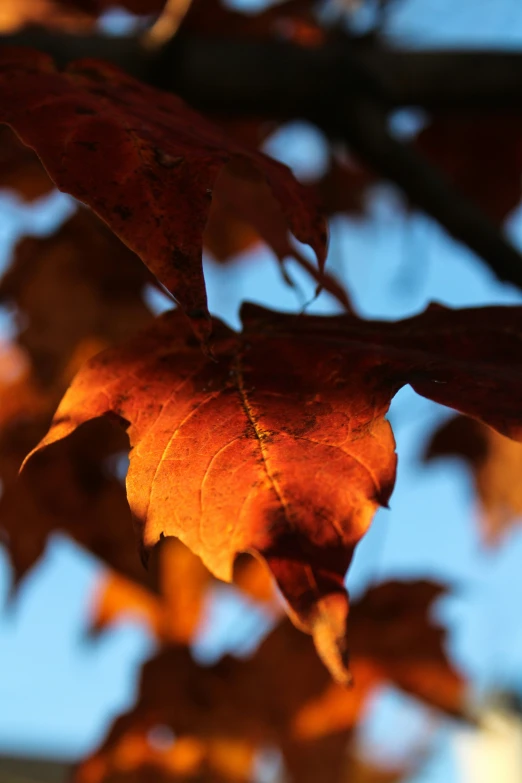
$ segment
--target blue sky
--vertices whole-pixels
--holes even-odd
[[[395,429],[399,456],[398,480],[389,511],[379,512],[369,534],[360,546],[348,582],[355,595],[370,583],[391,577],[434,577],[455,586],[455,591],[438,609],[450,629],[450,648],[455,660],[470,676],[478,693],[493,687],[522,687],[522,610],[518,597],[522,584],[522,535],[516,529],[497,550],[484,550],[478,533],[474,495],[469,475],[461,464],[450,460],[422,468],[417,462],[427,435],[449,412],[406,389],[397,394],[390,416]],[[133,700],[138,664],[153,651],[152,641],[139,626],[125,623],[96,641],[86,639],[89,601],[101,567],[69,541],[56,537],[49,547],[48,555],[26,580],[14,603],[8,603],[9,569],[5,558],[0,557],[0,597],[7,600],[0,622],[0,752],[28,752],[76,756],[91,749],[101,738],[110,720]],[[429,300],[462,306],[493,303],[520,304],[521,293],[494,280],[487,269],[425,217],[397,212],[398,197],[390,187],[376,187],[367,222],[336,218],[332,227],[329,264],[348,283],[361,314],[373,317],[403,317],[423,309]],[[464,4],[459,11],[452,2],[413,0],[399,4],[393,27],[395,34],[426,43],[519,46],[522,40],[522,6],[511,0]],[[239,301],[247,299],[279,309],[297,310],[312,296],[312,287],[297,268],[289,267],[301,290],[299,294],[285,286],[270,252],[262,250],[225,267],[207,260],[206,270],[211,310],[235,325]],[[5,263],[15,237],[24,232],[44,233],[66,215],[71,206],[66,198],[57,194],[33,208],[23,207],[10,198],[0,197],[0,262]],[[214,629],[199,640],[198,653],[206,659],[238,644],[244,648],[246,626],[250,637],[265,627],[262,615],[246,621],[246,610],[225,595],[213,605]],[[313,128],[296,123],[273,136],[266,148],[288,162],[304,175],[324,162],[324,146]],[[387,716],[393,713],[414,733],[411,702],[388,695],[380,704],[366,741],[386,743]],[[439,737],[439,752],[418,783],[442,783],[455,778],[447,731]],[[522,213],[513,216],[510,229],[515,242],[522,245]],[[310,306],[310,312],[331,312],[332,303],[326,294]],[[12,326],[4,313],[0,321],[5,334]]]

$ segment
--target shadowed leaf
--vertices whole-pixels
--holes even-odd
[[[481,506],[480,515],[481,530],[486,543],[493,544],[498,543],[506,532],[522,519],[522,489],[520,481],[522,470],[522,444],[513,441],[477,421],[462,416],[453,418],[441,426],[433,435],[424,456],[425,461],[446,456],[458,456],[467,462],[472,472],[479,501]]]
[[[207,339],[211,328],[202,269],[202,237],[209,213],[214,185],[223,167],[230,164],[239,180],[267,181],[285,217],[289,228],[299,240],[313,246],[322,270],[326,249],[326,227],[308,190],[296,181],[288,168],[259,152],[237,143],[174,96],[147,86],[110,65],[92,60],[79,61],[59,73],[48,56],[31,50],[4,49],[0,54],[0,120],[12,126],[24,143],[35,149],[56,185],[90,206],[141,259],[178,301],[201,338]]]
[[[249,550],[265,558],[287,602],[295,624],[313,634],[319,652],[338,680],[348,678],[346,628],[348,601],[343,581],[356,545],[370,525],[375,510],[388,502],[394,483],[396,461],[393,435],[385,416],[394,393],[407,382],[425,396],[480,418],[513,437],[522,437],[522,416],[518,402],[522,379],[522,309],[501,307],[452,311],[437,305],[416,317],[397,323],[366,322],[349,315],[329,318],[282,315],[251,306],[243,309],[244,331],[240,336],[216,322],[213,348],[218,362],[211,362],[201,353],[178,312],[165,313],[154,326],[126,345],[102,353],[80,371],[58,409],[52,427],[36,452],[72,433],[81,423],[102,415],[117,420],[127,429],[132,447],[126,490],[146,551],[166,535],[176,536],[195,552],[218,578],[230,581],[235,556]]]
[[[210,667],[198,665],[185,648],[169,647],[144,665],[139,696],[135,707],[127,714],[117,719],[100,749],[77,769],[76,783],[99,783],[118,779],[118,771],[144,772],[149,765],[163,771],[183,748],[183,743],[176,752],[176,742],[192,742],[200,751],[192,756],[194,781],[220,746],[233,757],[232,749],[244,748],[243,765],[233,774],[229,765],[225,780],[252,779],[253,751],[267,746],[281,750],[289,782],[294,783],[349,783],[357,772],[356,781],[391,781],[399,779],[399,771],[372,770],[349,755],[352,733],[375,690],[389,681],[402,687],[395,679],[394,666],[398,664],[421,673],[428,660],[437,661],[441,671],[460,687],[449,712],[455,714],[462,708],[463,681],[452,669],[442,650],[442,631],[434,640],[428,614],[434,599],[443,592],[443,587],[425,582],[400,583],[391,582],[369,590],[360,602],[355,602],[352,623],[352,638],[359,651],[354,657],[355,686],[350,690],[331,682],[328,672],[317,658],[310,640],[285,621],[268,636],[251,658],[245,661],[227,657]],[[399,628],[408,616],[411,620],[408,643],[390,664],[389,650],[397,621]],[[172,742],[162,749],[152,742],[157,727],[162,727],[164,735],[171,731]],[[225,769],[214,762],[216,779]],[[433,648],[428,656],[428,638]]]

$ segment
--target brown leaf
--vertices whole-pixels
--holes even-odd
[[[204,243],[210,251],[216,250],[221,260],[225,258],[224,254],[236,253],[247,249],[258,241],[263,240],[273,251],[282,266],[285,259],[292,258],[325,290],[332,294],[346,310],[351,311],[352,307],[348,294],[340,283],[332,276],[321,270],[317,270],[290,241],[287,222],[278,205],[266,181],[257,181],[254,188],[252,181],[236,176],[240,173],[237,166],[233,168],[229,166],[218,178],[214,192],[215,197],[204,236]]]
[[[456,187],[466,196],[476,203],[490,217],[500,224],[518,204],[521,196],[522,146],[522,124],[519,115],[493,114],[489,115],[466,113],[435,116],[430,124],[418,136],[416,142],[422,152],[441,167]]]
[[[360,216],[364,215],[366,197],[369,186],[375,181],[375,177],[366,170],[361,168],[355,163],[332,156],[327,171],[317,181],[309,184],[314,188],[322,208],[327,215],[345,214]]]
[[[6,373],[0,384],[0,477],[3,491],[0,500],[0,525],[7,540],[16,581],[20,580],[44,552],[49,536],[56,531],[65,532],[126,576],[148,584],[149,580],[141,565],[133,537],[132,524],[123,486],[109,473],[105,460],[115,451],[127,449],[127,439],[113,431],[108,441],[96,442],[108,428],[97,425],[91,432],[80,433],[78,441],[54,452],[37,464],[29,484],[17,481],[17,473],[28,448],[33,447],[46,431],[61,396],[81,364],[114,340],[133,333],[138,327],[150,321],[151,316],[142,299],[142,287],[151,277],[138,259],[91,213],[80,211],[53,236],[43,239],[25,239],[18,247],[14,263],[0,282],[0,298],[16,306],[23,326],[18,345],[11,347],[21,362],[18,373]]]
[[[32,467],[28,476],[5,486],[0,502],[0,526],[7,535],[10,558],[18,582],[43,554],[50,534],[57,531],[67,534],[118,571],[137,581],[148,582],[148,577],[142,566],[134,542],[132,521],[123,485],[108,472],[104,460],[115,448],[113,432],[113,444],[108,441],[105,423],[97,422],[83,429],[63,448],[58,448],[41,455]]]
[[[241,178],[266,179],[295,237],[314,248],[321,270],[324,264],[327,235],[325,224],[307,190],[297,182],[287,167],[233,141],[173,95],[151,88],[109,65],[91,60],[80,61],[59,73],[48,56],[28,50],[5,49],[0,53],[0,120],[12,126],[24,143],[35,148],[56,186],[89,205],[140,258],[175,297],[191,320],[196,333],[206,340],[212,327],[207,308],[201,258],[203,233],[208,217],[214,184],[223,167],[230,163],[241,169]]]
[[[96,631],[102,630],[125,616],[134,616],[143,619],[158,639],[171,644],[190,644],[201,622],[204,600],[211,576],[198,558],[178,540],[170,538],[163,540],[155,553],[154,573],[150,579],[161,594],[154,594],[140,585],[111,571],[98,583],[91,610],[92,629]]]
[[[480,521],[482,533],[486,542],[491,545],[498,543],[506,532],[522,519],[522,489],[520,483],[520,477],[522,469],[522,445],[511,440],[477,421],[462,416],[451,419],[440,427],[433,435],[423,458],[428,461],[441,456],[457,456],[462,458],[468,463],[473,475],[477,495],[481,506]]]
[[[346,625],[348,602],[343,580],[356,545],[367,530],[376,508],[387,503],[394,485],[396,460],[393,435],[385,416],[394,393],[406,383],[425,396],[480,418],[513,437],[522,437],[522,416],[518,402],[522,378],[522,309],[501,307],[452,311],[437,305],[420,315],[397,323],[368,322],[349,315],[329,318],[281,315],[249,305],[243,309],[244,332],[238,335],[216,322],[215,362],[210,362],[199,350],[178,312],[167,313],[132,342],[101,354],[82,368],[60,405],[51,429],[36,451],[69,435],[83,422],[102,415],[117,419],[128,431],[132,447],[127,484],[128,499],[148,550],[164,535],[180,537],[218,578],[230,581],[236,554],[250,550],[265,558],[299,626],[313,634],[319,652],[339,681],[347,678]]]
[[[462,716],[464,709],[464,698],[465,684],[462,676],[452,668],[445,652],[446,631],[440,624],[430,619],[431,611],[436,600],[446,593],[446,588],[434,582],[418,580],[409,582],[390,581],[377,586],[368,591],[352,608],[350,623],[351,635],[351,650],[354,658],[359,656],[377,660],[383,676],[405,692],[409,693],[422,701],[451,715]]]
[[[193,756],[195,766],[210,758],[210,748],[221,747],[257,749],[268,745],[282,751],[290,783],[346,783],[352,779],[347,774],[369,772],[347,755],[349,741],[369,699],[377,688],[395,678],[388,670],[389,647],[396,618],[400,627],[408,615],[411,621],[411,630],[401,659],[398,645],[393,661],[420,671],[426,663],[426,635],[430,636],[432,627],[427,615],[433,600],[444,591],[440,586],[424,582],[402,583],[392,582],[369,590],[362,600],[353,604],[352,637],[364,656],[354,655],[355,687],[349,690],[331,682],[328,673],[315,654],[310,640],[285,621],[272,632],[248,661],[226,658],[209,668],[198,665],[182,647],[166,648],[144,666],[137,705],[128,713],[117,719],[100,749],[79,768],[76,783],[96,783],[113,780],[113,776],[124,769],[144,772],[145,765],[165,769],[171,753],[175,755],[176,741],[163,752],[146,740],[161,725],[183,741],[194,742],[200,753]],[[438,636],[431,657],[447,669],[448,676],[456,677],[447,661],[440,662],[442,640]],[[239,769],[248,781],[252,762],[252,754]],[[381,627],[387,639],[384,658],[382,652]],[[225,780],[235,780],[229,769]]]
[[[79,345],[87,339],[99,341],[98,349],[129,336],[150,322],[152,314],[144,302],[142,293],[145,284],[153,279],[134,254],[124,245],[91,213],[81,209],[54,234],[46,238],[24,238],[17,246],[13,262],[0,281],[0,301],[16,305],[23,327],[18,340],[30,357],[36,377],[46,385],[53,384],[64,373]]]
[[[193,554],[178,539],[165,538],[153,552],[156,568],[149,567],[149,583],[155,588],[154,592],[137,583],[112,572],[105,574],[97,584],[90,608],[91,630],[96,633],[101,631],[123,619],[131,617],[143,621],[160,642],[169,644],[190,643],[204,619],[204,601],[214,580],[199,558]],[[280,613],[280,604],[276,599],[272,581],[265,566],[254,558],[243,555],[236,560],[234,574],[234,584],[244,593],[259,602],[264,603],[274,617]]]
[[[53,184],[35,153],[29,148],[22,144],[14,132],[7,126],[0,126],[0,186],[14,191],[26,201],[33,201],[48,193],[54,188]]]

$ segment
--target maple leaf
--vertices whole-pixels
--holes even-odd
[[[270,633],[250,659],[244,661],[227,657],[210,667],[198,665],[185,647],[167,647],[143,667],[139,698],[131,711],[117,719],[99,750],[78,768],[76,783],[97,783],[110,780],[119,770],[144,774],[150,767],[179,774],[178,753],[175,742],[163,751],[147,742],[150,730],[159,725],[167,727],[183,742],[194,742],[200,753],[192,755],[191,774],[195,775],[214,758],[214,774],[225,772],[218,761],[217,747],[243,749],[241,772],[247,781],[252,771],[253,753],[245,753],[268,744],[281,750],[289,778],[294,783],[341,783],[346,780],[347,750],[354,729],[374,691],[390,680],[395,683],[395,671],[400,665],[431,677],[430,663],[434,662],[454,685],[455,701],[449,706],[452,714],[459,712],[463,703],[463,681],[452,669],[442,650],[443,632],[428,620],[427,614],[434,600],[444,592],[442,586],[427,582],[390,582],[371,589],[354,606],[352,635],[359,652],[353,657],[357,675],[352,691],[332,682],[328,673],[317,657],[310,640],[285,621]],[[407,640],[403,637],[407,617],[410,621]],[[399,628],[399,641],[394,641],[394,626]],[[354,773],[360,765],[348,764]]]
[[[107,470],[105,459],[121,442],[121,438],[114,439],[115,432],[110,433],[113,442],[107,439],[106,427],[97,422],[95,428],[90,427],[76,433],[78,437],[69,442],[66,449],[52,450],[36,462],[25,480],[5,482],[0,504],[0,526],[6,536],[16,584],[43,554],[50,534],[58,531],[67,534],[115,569],[129,578],[145,583],[151,583],[151,576],[144,571],[133,541],[132,521],[123,485]],[[10,444],[5,435],[0,441],[0,447],[4,452]],[[42,430],[42,420],[33,420],[33,429],[38,425]]]
[[[366,197],[369,186],[375,182],[375,175],[370,174],[367,170],[363,169],[351,160],[344,160],[336,156],[331,155],[327,169],[318,180],[309,184],[316,192],[320,204],[326,215],[345,214],[361,217],[366,210]]]
[[[103,576],[97,585],[91,602],[90,613],[91,632],[98,633],[125,618],[133,617],[143,621],[159,641],[170,644],[190,642],[201,624],[204,613],[204,601],[214,580],[199,558],[193,554],[176,538],[164,538],[153,552],[156,567],[147,569],[153,572],[149,581],[154,588],[154,593],[141,584],[123,577],[121,573],[111,572]],[[240,591],[256,601],[263,603],[274,618],[279,614],[280,608],[266,568],[255,558],[242,556],[235,562],[234,584]]]
[[[202,267],[202,237],[209,213],[213,190],[219,174],[227,164],[233,164],[245,176],[266,180],[285,217],[290,230],[301,241],[313,246],[321,270],[324,264],[327,238],[325,223],[307,189],[300,185],[286,166],[257,151],[238,144],[173,95],[147,86],[108,64],[86,59],[70,65],[60,73],[47,55],[31,50],[4,49],[0,54],[0,121],[10,125],[25,144],[35,149],[55,184],[92,208],[131,249],[138,254],[165,287],[174,295],[200,337],[206,340],[211,330]]]
[[[23,457],[40,439],[47,429],[57,404],[81,364],[116,339],[131,335],[137,327],[151,321],[151,313],[143,302],[142,289],[148,278],[153,279],[139,260],[91,213],[82,209],[51,237],[41,239],[25,238],[17,248],[14,263],[0,282],[0,299],[16,306],[22,329],[10,351],[20,358],[18,374],[5,373],[0,386],[0,479],[2,483],[0,502],[0,526],[7,541],[16,584],[44,553],[49,536],[56,531],[65,532],[121,573],[142,583],[149,584],[150,578],[142,568],[132,535],[132,524],[123,486],[109,471],[106,461],[113,453],[126,449],[127,441],[123,433],[111,432],[109,440],[103,437],[106,427],[80,433],[78,442],[51,454],[36,465],[30,484],[15,480]]]
[[[222,172],[219,179],[218,195],[214,202],[204,236],[204,244],[213,254],[217,253],[218,259],[223,260],[236,253],[247,249],[260,240],[264,241],[273,251],[279,261],[287,282],[292,283],[285,275],[283,261],[290,256],[312,277],[316,280],[320,287],[334,296],[346,310],[350,311],[352,307],[348,294],[342,285],[331,275],[321,270],[317,270],[289,240],[286,220],[266,183],[258,182],[254,191],[251,181],[235,177],[229,166],[229,171]]]
[[[178,311],[165,314],[152,327],[126,345],[103,352],[82,368],[60,405],[49,432],[35,452],[72,434],[82,423],[102,415],[116,420],[128,431],[132,449],[126,487],[129,501],[147,551],[164,536],[178,536],[218,578],[231,581],[234,558],[241,552],[253,551],[266,560],[298,626],[313,634],[319,652],[339,680],[347,680],[346,624],[349,604],[343,581],[356,545],[367,530],[377,507],[387,504],[394,484],[396,461],[392,431],[384,416],[396,391],[407,382],[423,395],[482,419],[514,439],[522,436],[522,416],[517,399],[522,381],[518,360],[522,353],[522,309],[497,307],[452,311],[436,304],[420,315],[397,323],[363,321],[350,315],[327,318],[283,315],[252,306],[243,307],[244,333],[238,335],[216,321],[215,364],[202,354]]]
[[[0,186],[14,191],[26,201],[33,201],[50,192],[54,187],[38,158],[30,148],[22,144],[14,132],[7,126],[0,126]]]
[[[475,420],[461,416],[452,418],[441,426],[433,435],[424,454],[424,461],[446,456],[457,456],[467,462],[472,472],[479,501],[481,505],[480,523],[485,542],[490,545],[498,543],[502,537],[522,517],[522,493],[519,480],[522,468],[522,445],[504,436]]]
[[[29,356],[35,376],[46,385],[52,384],[63,375],[80,343],[88,339],[99,342],[98,350],[126,337],[151,322],[151,313],[143,299],[143,289],[146,283],[154,280],[136,256],[111,233],[103,223],[87,210],[80,210],[49,238],[24,238],[16,247],[13,261],[0,281],[0,302],[16,306],[19,319],[23,325],[17,340]]]
[[[477,114],[468,112],[435,116],[427,127],[421,131],[416,140],[416,144],[426,156],[439,165],[458,189],[479,206],[486,214],[499,223],[503,222],[520,201],[521,195],[522,145],[522,123],[519,115]]]

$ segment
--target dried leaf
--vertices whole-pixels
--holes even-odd
[[[375,181],[375,177],[366,170],[361,168],[355,163],[332,156],[327,171],[316,181],[309,184],[314,188],[322,208],[327,215],[335,215],[339,213],[354,216],[362,216],[365,212],[365,204],[368,188]]]
[[[143,587],[110,571],[97,586],[91,611],[93,630],[100,631],[123,617],[136,616],[144,620],[159,641],[174,644],[190,644],[201,622],[204,600],[211,576],[198,558],[178,540],[171,538],[162,541],[155,554],[155,572],[151,576],[151,580],[160,593],[155,595]]]
[[[506,532],[522,519],[522,489],[519,481],[522,470],[522,445],[511,440],[477,421],[461,416],[451,419],[440,427],[433,435],[424,456],[425,461],[444,456],[457,456],[462,458],[468,463],[473,475],[477,494],[481,507],[480,521],[482,533],[486,542],[491,545],[498,543]]]
[[[522,123],[519,115],[492,114],[488,115],[467,113],[435,116],[430,124],[418,135],[416,143],[422,152],[441,167],[453,183],[462,193],[473,201],[490,217],[500,224],[520,202],[521,194],[522,147]]]
[[[0,53],[0,120],[12,126],[25,144],[35,148],[56,186],[89,205],[142,260],[178,301],[191,320],[196,333],[205,340],[212,329],[207,307],[201,259],[203,231],[208,217],[214,184],[223,167],[230,163],[241,170],[241,178],[266,179],[295,237],[314,248],[321,270],[325,261],[326,226],[307,190],[297,182],[287,167],[233,141],[173,95],[151,88],[105,63],[87,60],[70,65],[63,73],[56,70],[49,56],[28,50],[5,49]]]
[[[110,434],[114,442],[107,441],[106,427],[101,421],[78,432],[65,448],[51,450],[36,461],[26,478],[5,486],[0,502],[0,526],[6,535],[16,581],[20,580],[44,552],[50,534],[57,531],[67,534],[118,571],[137,581],[146,582],[150,581],[142,566],[134,542],[132,521],[123,485],[107,471],[104,459],[115,450],[114,431]]]
[[[244,333],[239,336],[216,322],[215,363],[208,360],[198,349],[178,312],[167,313],[130,344],[102,353],[82,369],[60,405],[51,429],[36,451],[71,434],[81,423],[105,414],[127,427],[132,449],[127,480],[128,498],[147,551],[168,534],[182,539],[218,578],[231,581],[234,558],[242,551],[253,551],[266,559],[298,625],[313,634],[319,652],[339,681],[347,678],[346,622],[348,602],[343,580],[357,543],[365,533],[378,506],[386,504],[393,488],[396,461],[392,431],[384,417],[395,392],[407,382],[425,396],[480,418],[515,438],[522,435],[519,404],[522,309],[518,308],[489,308],[452,311],[437,305],[418,316],[396,324],[363,321],[350,315],[330,318],[281,315],[252,306],[243,309]]]
[[[7,126],[0,126],[0,186],[14,191],[26,201],[33,201],[50,192],[54,188],[53,184],[35,153],[29,148],[22,144],[14,132]]]
[[[426,663],[426,637],[433,641],[432,626],[427,615],[433,600],[444,591],[440,586],[424,582],[405,583],[391,582],[370,590],[362,600],[354,604],[352,636],[363,657],[354,656],[355,687],[347,689],[331,682],[327,671],[317,658],[310,640],[285,621],[270,634],[250,660],[242,661],[227,657],[211,667],[200,667],[185,649],[176,647],[167,648],[146,664],[143,670],[139,697],[135,708],[116,721],[100,749],[79,768],[75,783],[97,783],[110,780],[124,768],[144,772],[146,764],[165,770],[170,754],[175,752],[176,740],[164,754],[149,741],[156,727],[161,726],[182,741],[195,742],[201,753],[193,762],[200,765],[210,754],[205,748],[260,748],[268,745],[281,750],[291,783],[346,783],[349,770],[367,771],[347,755],[348,743],[370,697],[377,688],[394,677],[388,670],[387,651],[382,659],[381,629],[385,634],[384,650],[391,644],[396,615],[400,626],[408,615],[412,622],[407,647],[403,647],[403,660],[396,653],[395,662],[420,670]],[[447,660],[441,661],[441,638],[438,634],[430,657],[447,670],[447,675],[460,680],[462,705],[463,682],[452,670]],[[246,779],[252,763],[252,754],[240,768]],[[229,767],[227,780],[234,780]]]
[[[293,258],[325,290],[332,294],[346,310],[351,311],[352,307],[348,294],[343,287],[335,278],[322,270],[317,270],[290,241],[286,219],[282,214],[266,182],[257,181],[255,189],[250,181],[234,176],[235,170],[229,166],[220,176],[216,184],[217,214],[213,213],[216,205],[213,205],[204,237],[205,244],[211,250],[212,237],[216,235],[223,241],[225,231],[234,231],[238,233],[238,241],[244,245],[243,250],[254,240],[261,239],[272,249],[284,270],[283,263],[286,258]],[[255,230],[253,235],[247,233],[251,225]],[[233,249],[230,245],[221,248],[221,251]],[[228,239],[235,242],[235,234],[231,237],[229,232]],[[239,220],[234,220],[237,215]],[[230,223],[231,217],[234,222]]]
[[[113,430],[107,443],[101,434],[108,429],[98,425],[90,432],[80,433],[79,441],[51,454],[36,465],[29,487],[25,481],[17,484],[17,473],[24,456],[44,434],[61,396],[81,364],[114,340],[133,333],[138,327],[150,321],[151,316],[142,299],[142,288],[149,275],[138,259],[91,213],[82,210],[54,235],[44,239],[26,239],[19,245],[14,263],[0,282],[0,298],[16,306],[23,325],[16,351],[23,360],[20,371],[0,385],[0,478],[3,490],[0,502],[0,526],[8,543],[16,581],[20,580],[44,552],[49,536],[56,531],[66,532],[123,574],[147,585],[150,581],[143,569],[135,546],[130,515],[123,487],[111,474],[105,461],[112,453],[127,448],[127,439]]]
[[[150,322],[152,314],[144,302],[142,293],[145,284],[153,279],[134,254],[124,245],[91,213],[81,209],[54,234],[45,238],[24,238],[17,246],[13,263],[0,281],[0,301],[16,305],[23,327],[18,339],[21,346],[27,351],[37,378],[46,385],[52,384],[63,375],[78,347],[86,339],[99,341],[98,349],[129,336]]]
[[[165,538],[153,552],[156,568],[149,567],[149,584],[155,588],[154,593],[135,581],[131,581],[114,572],[104,575],[96,587],[90,610],[92,632],[100,632],[123,619],[132,617],[145,623],[158,640],[166,644],[189,643],[202,623],[204,614],[204,600],[213,581],[212,576],[199,559],[177,539]],[[275,618],[280,612],[280,602],[277,601],[272,581],[265,566],[254,558],[242,555],[236,560],[234,572],[234,584],[244,593],[264,605]]]

